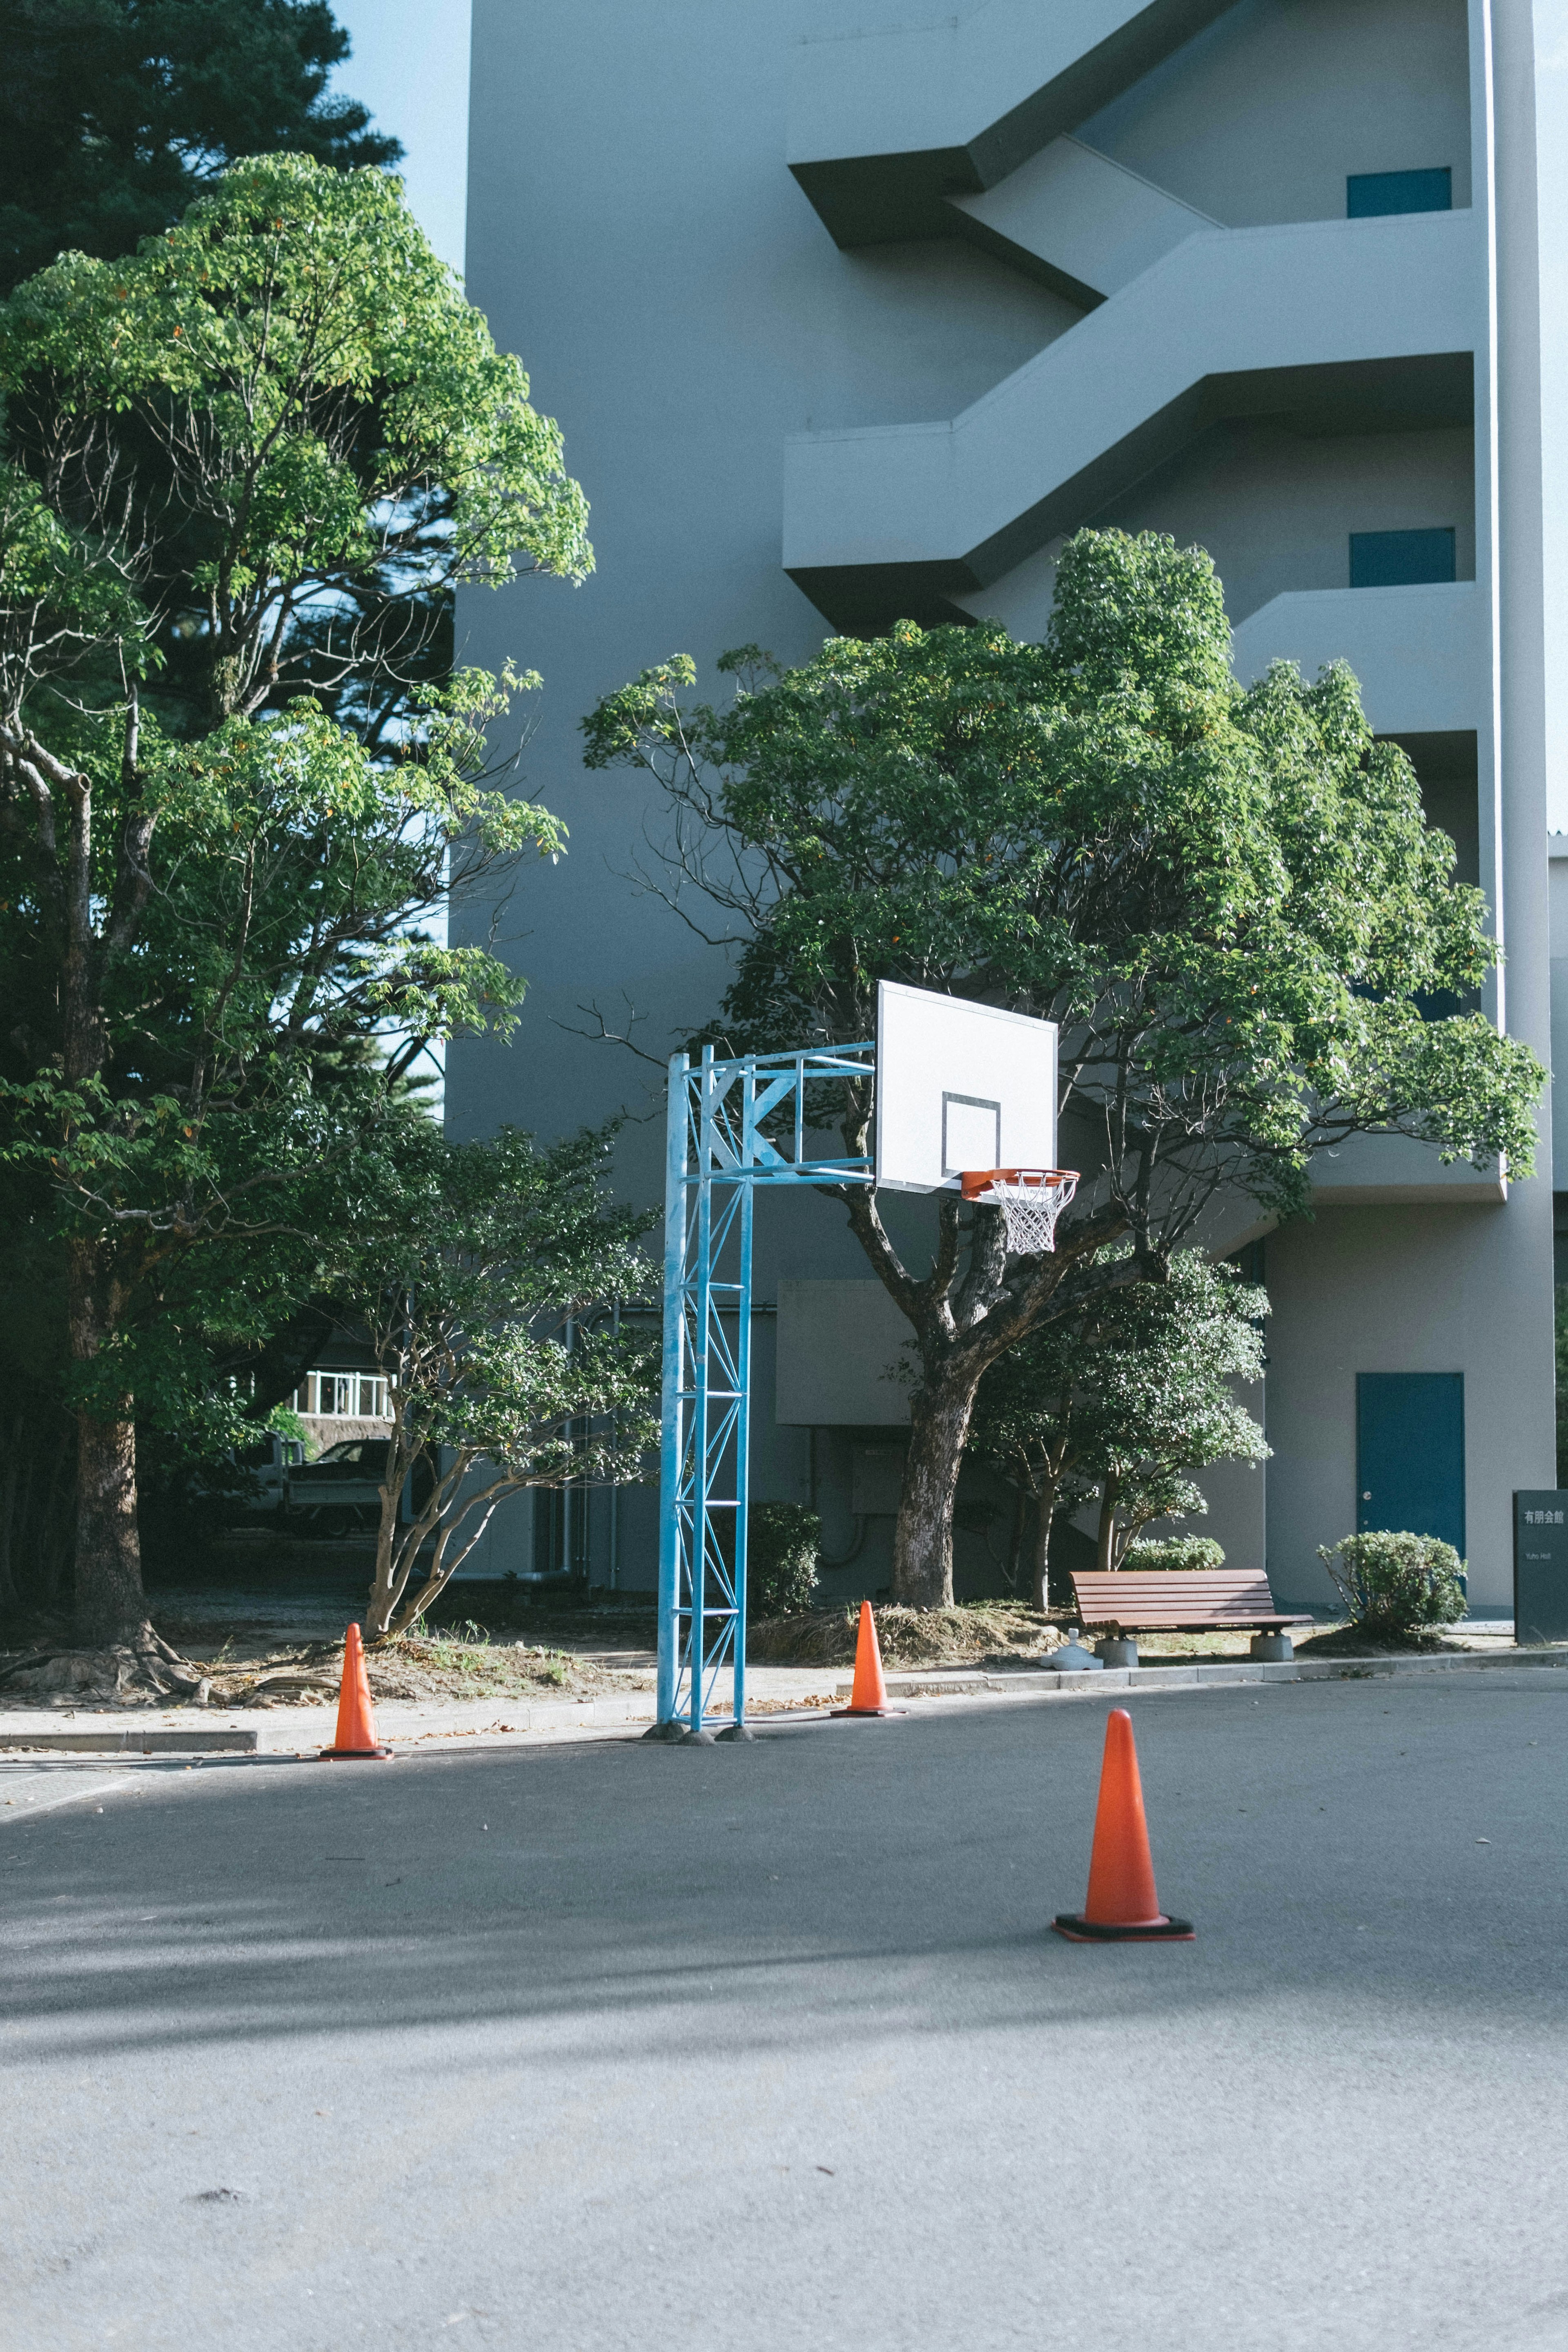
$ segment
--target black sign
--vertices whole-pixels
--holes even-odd
[[[1568,1643],[1568,1490],[1516,1491],[1514,1495],[1514,1610],[1516,1643],[1526,1645]]]

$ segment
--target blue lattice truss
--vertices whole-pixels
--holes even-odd
[[[754,1192],[759,1185],[870,1183],[872,1168],[865,1159],[808,1159],[808,1087],[824,1080],[873,1077],[876,1049],[868,1044],[721,1061],[706,1047],[698,1064],[680,1054],[670,1062],[668,1099],[658,1714],[659,1724],[701,1733],[711,1719],[715,1689],[726,1665],[732,1675],[732,1722],[743,1728],[745,1702],[746,1534]]]

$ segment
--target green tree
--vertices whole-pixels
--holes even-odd
[[[1142,1282],[1109,1296],[1105,1325],[1108,1345],[1084,1394],[1083,1462],[1100,1486],[1097,1567],[1118,1570],[1142,1528],[1154,1519],[1201,1515],[1208,1506],[1190,1473],[1222,1461],[1263,1462],[1270,1454],[1262,1429],[1234,1392],[1237,1385],[1253,1385],[1264,1376],[1263,1319],[1269,1308],[1265,1291],[1241,1283],[1229,1266],[1210,1265],[1197,1251],[1180,1251],[1171,1259],[1163,1282]]]
[[[1055,1512],[1099,1495],[1098,1567],[1118,1569],[1141,1528],[1154,1518],[1202,1512],[1207,1505],[1188,1474],[1222,1459],[1263,1460],[1268,1453],[1260,1427],[1235,1395],[1236,1385],[1261,1378],[1267,1294],[1190,1249],[1173,1255],[1164,1282],[1141,1281],[1097,1295],[1081,1314],[1042,1321],[989,1368],[978,1386],[969,1437],[970,1451],[1035,1501],[1033,1579],[1036,1607],[1047,1606],[1048,1546]],[[1131,1259],[1128,1245],[1117,1244],[1103,1255],[1104,1270]]]
[[[397,184],[374,169],[343,173],[285,154],[239,163],[169,232],[113,266],[68,254],[18,289],[0,313],[0,383],[13,475],[0,499],[27,572],[7,605],[7,658],[35,693],[47,681],[152,675],[166,723],[188,734],[310,691],[342,698],[344,715],[374,744],[395,740],[427,666],[387,614],[423,610],[464,583],[500,586],[529,568],[579,580],[592,564],[582,491],[565,472],[559,428],[531,407],[521,362],[496,350],[486,325],[407,212]],[[10,716],[16,690],[0,678],[0,710]]]
[[[381,763],[312,704],[229,723],[194,746],[137,740],[133,791],[116,790],[115,773],[68,768],[33,740],[11,762],[33,820],[1,836],[11,966],[63,974],[61,1017],[33,1042],[34,1073],[6,1084],[11,1164],[47,1175],[65,1245],[67,1318],[77,1409],[78,1628],[89,1641],[150,1647],[134,1518],[136,1411],[187,1417],[215,1335],[256,1341],[321,1283],[321,1247],[343,1215],[328,1174],[382,1114],[391,1078],[425,1040],[510,1026],[521,983],[484,950],[438,946],[422,925],[453,886],[494,877],[524,850],[554,849],[560,831],[544,812],[474,781],[497,696],[470,675],[432,709],[409,758]],[[335,1065],[343,1039],[392,1030],[401,1042],[381,1067]],[[137,874],[125,877],[131,815],[147,819]],[[110,824],[89,835],[75,819],[102,793]]]
[[[658,1361],[646,1339],[605,1318],[613,1305],[647,1296],[654,1272],[635,1244],[652,1220],[610,1204],[603,1189],[607,1138],[585,1133],[542,1153],[515,1129],[487,1142],[451,1143],[426,1120],[392,1119],[354,1169],[359,1213],[343,1223],[355,1245],[334,1267],[334,1290],[369,1335],[377,1367],[389,1381],[391,1429],[365,1634],[373,1641],[401,1635],[434,1601],[483,1535],[500,1501],[523,1489],[637,1480],[658,1434]],[[426,1501],[406,1525],[398,1524],[405,1483],[421,1462],[432,1471]],[[433,1546],[424,1582],[411,1582],[425,1544]]]
[[[12,1125],[6,1157],[47,1181],[64,1240],[78,1458],[77,1602],[83,1634],[152,1654],[135,1530],[134,1417],[141,1372],[178,1265],[200,1251],[280,1244],[306,1218],[314,1171],[350,1145],[365,1104],[431,1040],[509,1024],[522,985],[485,950],[437,945],[427,922],[447,896],[531,851],[559,855],[563,831],[543,811],[491,788],[484,743],[506,695],[478,673],[439,690],[380,677],[397,723],[350,731],[291,688],[301,615],[391,567],[416,587],[511,578],[521,564],[577,578],[589,562],[582,494],[563,470],[559,432],[528,406],[521,367],[500,353],[379,172],[339,173],[296,156],[240,165],[174,230],[115,268],[72,256],[23,288],[0,314],[0,375],[10,439],[0,487],[0,944],[14,995],[0,1066]],[[163,670],[165,625],[185,614],[198,651],[173,709],[143,714],[141,684]],[[191,1267],[184,1329],[226,1310]],[[343,671],[375,685],[376,649],[344,647]],[[366,1035],[403,1040],[379,1071],[354,1054]]]
[[[1222,592],[1206,556],[1159,536],[1084,531],[1064,550],[1046,642],[1019,645],[994,625],[925,632],[905,623],[877,642],[831,641],[811,664],[780,676],[752,650],[726,659],[744,688],[729,709],[681,708],[692,665],[674,659],[606,698],[585,721],[588,765],[649,769],[670,795],[670,897],[705,898],[733,946],[734,975],[711,1034],[735,1052],[866,1037],[881,977],[1052,1017],[1061,1024],[1061,1149],[1085,1175],[1053,1255],[1008,1259],[998,1212],[942,1199],[930,1265],[906,1264],[867,1188],[842,1193],[851,1229],[912,1329],[920,1364],[892,1581],[898,1600],[924,1607],[950,1601],[952,1496],[977,1384],[989,1366],[1041,1321],[1080,1313],[1095,1293],[1138,1275],[1158,1281],[1222,1195],[1294,1212],[1306,1204],[1311,1155],[1359,1131],[1415,1134],[1444,1153],[1531,1170],[1541,1065],[1479,1013],[1426,1020],[1434,992],[1474,992],[1497,958],[1479,893],[1455,885],[1453,844],[1425,824],[1415,776],[1399,749],[1373,740],[1352,674],[1336,665],[1311,686],[1283,664],[1246,692],[1233,680]],[[863,1153],[874,1108],[868,1087],[849,1083],[836,1108],[846,1149]],[[1125,1239],[1131,1262],[1104,1255]]]
[[[391,164],[402,154],[397,141],[372,131],[364,107],[327,91],[331,68],[348,55],[350,40],[321,0],[0,0],[0,44],[6,68],[0,91],[0,147],[7,160],[7,191],[0,211],[0,294],[69,249],[109,260],[133,250],[141,237],[168,228],[224,169],[244,154],[294,150],[337,167]]]

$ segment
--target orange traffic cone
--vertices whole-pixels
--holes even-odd
[[[377,1743],[360,1626],[352,1622],[346,1630],[344,1659],[334,1745],[321,1751],[321,1759],[341,1760],[391,1758],[393,1750]]]
[[[889,1707],[872,1607],[868,1601],[862,1601],[858,1630],[855,1672],[849,1706],[830,1711],[836,1717],[885,1717],[902,1714],[907,1710]]]
[[[1193,1924],[1163,1915],[1159,1910],[1131,1716],[1119,1707],[1109,1716],[1085,1910],[1082,1915],[1058,1915],[1051,1924],[1058,1934],[1076,1941],[1194,1940]]]

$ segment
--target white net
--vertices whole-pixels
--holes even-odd
[[[973,1197],[984,1203],[1002,1209],[1010,1254],[1026,1255],[1054,1251],[1057,1220],[1074,1195],[1078,1180],[1076,1171],[1049,1170],[1009,1171],[1005,1177],[999,1175]]]

